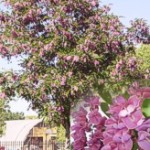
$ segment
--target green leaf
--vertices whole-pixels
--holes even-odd
[[[138,150],[138,148],[139,148],[137,143],[134,142],[134,144],[132,150]]]
[[[142,110],[143,114],[147,117],[150,117],[150,99],[146,99],[146,101],[145,99],[142,106]]]
[[[107,112],[109,108],[108,104],[106,103],[101,103],[101,108],[104,113],[108,115]]]
[[[97,59],[101,57],[97,54],[94,54],[93,52],[92,57],[96,59]]]
[[[100,95],[106,103],[111,104],[112,102],[112,98],[109,92],[105,90],[103,90],[99,92],[100,94]]]

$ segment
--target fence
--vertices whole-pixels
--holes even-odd
[[[26,143],[25,145],[25,143],[21,141],[17,141],[5,142],[6,141],[0,142],[0,150],[65,150],[65,144],[63,143],[58,142],[51,140],[53,141],[51,141],[44,143]]]

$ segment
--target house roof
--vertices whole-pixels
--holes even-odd
[[[5,133],[1,138],[0,136],[0,141],[6,141],[4,142],[11,141],[25,141],[25,140],[29,133],[32,128],[41,122],[42,122],[42,119],[35,119],[31,120],[18,120],[6,121],[6,128]]]

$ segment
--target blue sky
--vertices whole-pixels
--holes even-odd
[[[135,18],[143,18],[149,22],[150,24],[150,17],[149,13],[150,9],[150,0],[102,0],[102,3],[105,4],[111,4],[109,3],[113,4],[112,7],[112,12],[120,16],[123,16],[123,18],[121,19],[125,25],[128,25],[130,20],[133,20]]]
[[[134,19],[135,18],[143,18],[148,21],[149,25],[150,23],[150,17],[149,13],[150,9],[150,0],[102,0],[102,4],[112,4],[112,8],[111,12],[122,17],[121,19],[122,21],[125,25],[129,25],[129,21]],[[36,113],[31,110],[27,110],[29,103],[28,103],[24,100],[20,100],[12,102],[11,103],[11,110],[13,111],[17,111],[21,112],[22,111],[27,115],[31,114],[32,115]],[[5,70],[13,68],[14,69],[18,69],[18,64],[17,66],[18,61],[14,61],[14,63],[13,64],[9,64],[4,60],[0,59],[0,70]]]

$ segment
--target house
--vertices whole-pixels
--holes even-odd
[[[49,128],[44,124],[42,119],[35,119],[31,120],[16,120],[6,121],[6,125],[5,134],[1,137],[0,138],[0,147],[2,147],[6,150],[51,150],[51,146],[49,144],[53,142],[56,136],[56,130],[55,128],[51,129],[47,129]]]

